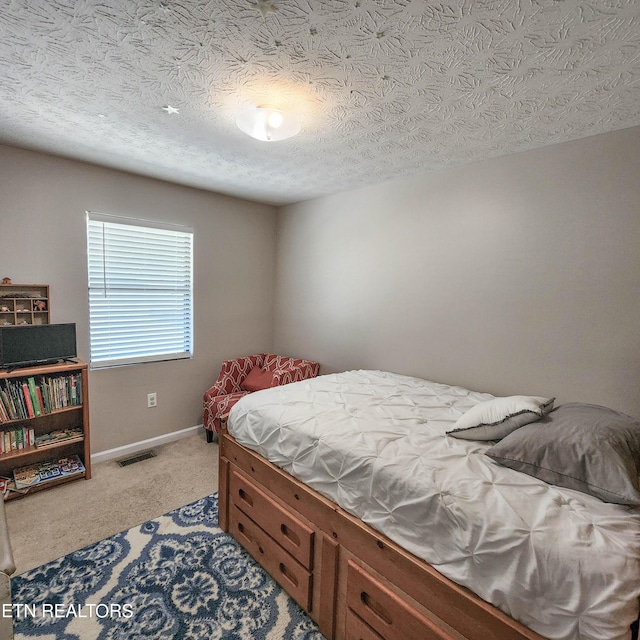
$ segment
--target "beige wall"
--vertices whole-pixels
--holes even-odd
[[[275,230],[276,211],[271,207],[22,150],[0,146],[0,277],[11,277],[14,283],[50,283],[52,322],[77,322],[79,356],[89,360],[85,210],[191,225],[194,229],[195,264],[194,269],[194,359],[116,368],[90,372],[90,393],[92,452],[99,452],[202,423],[201,394],[213,383],[224,357],[272,349]],[[146,408],[146,393],[154,391],[158,393],[158,408]]]
[[[0,277],[9,276],[15,282],[51,284],[52,322],[77,322],[80,356],[88,360],[85,210],[183,223],[195,229],[195,355],[192,360],[125,367],[90,373],[92,450],[99,452],[201,423],[201,397],[227,356],[269,350],[319,360],[325,372],[359,367],[384,369],[462,385],[498,394],[527,393],[557,395],[561,402],[577,400],[600,403],[640,416],[640,341],[638,337],[640,299],[640,127],[562,145],[375,186],[283,208],[278,213],[271,207],[0,145]],[[146,409],[146,393],[158,392],[158,408]],[[276,290],[275,324],[272,299]]]
[[[606,405],[640,416],[640,179],[640,127],[578,141],[419,176],[286,207],[279,212],[275,349],[320,360],[324,372],[354,368],[376,368],[429,378],[502,395],[521,394],[557,395],[559,402],[584,401]]]

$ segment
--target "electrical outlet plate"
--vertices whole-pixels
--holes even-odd
[[[148,393],[147,396],[147,404],[148,408],[156,407],[157,405],[157,395],[154,391],[153,393]]]

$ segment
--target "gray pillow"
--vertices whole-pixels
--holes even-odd
[[[640,470],[640,422],[632,417],[601,406],[578,403],[562,405],[537,422],[521,427],[490,448],[486,453],[500,464],[525,473],[551,484],[584,492],[607,502],[629,505],[640,505],[640,489],[638,477]]]

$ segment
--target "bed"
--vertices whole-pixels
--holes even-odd
[[[629,640],[630,626],[637,618],[640,593],[640,507],[634,504],[615,504],[571,488],[559,487],[499,463],[493,453],[496,440],[463,439],[451,433],[459,420],[474,408],[492,403],[493,395],[382,371],[348,371],[246,395],[231,411],[220,438],[220,523],[265,567],[319,625],[327,639],[357,638],[367,640],[403,638],[493,640]]]

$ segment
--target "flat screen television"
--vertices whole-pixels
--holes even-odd
[[[54,363],[64,360],[73,358],[77,356],[76,338],[76,323],[6,326],[0,327],[0,368],[8,369]]]

